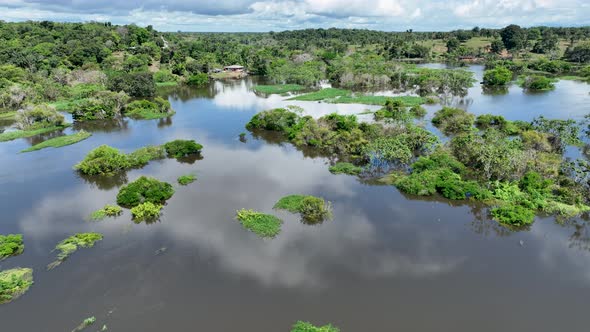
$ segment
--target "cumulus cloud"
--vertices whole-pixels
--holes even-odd
[[[275,31],[316,27],[366,28],[390,31],[417,30],[447,30],[477,26],[498,27],[513,23],[525,26],[536,25],[590,25],[590,8],[585,0],[457,0],[450,1],[436,0],[232,0],[207,1],[201,0],[142,1],[138,0],[119,1],[111,0],[100,0],[91,2],[83,0],[0,0],[0,19],[9,21],[36,20],[46,19],[64,21],[96,20],[113,22],[118,24],[135,23],[142,25],[152,25],[159,30],[170,31],[178,30],[189,31]]]

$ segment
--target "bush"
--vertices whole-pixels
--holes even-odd
[[[180,185],[187,185],[193,182],[197,179],[196,175],[192,174],[187,174],[189,175],[183,175],[179,177],[178,178],[177,180]]]
[[[154,96],[156,88],[152,73],[148,72],[134,72],[130,73],[122,72],[112,73],[108,80],[108,89],[115,92],[125,91],[129,95],[133,97],[150,97]]]
[[[19,129],[26,130],[32,130],[60,126],[65,126],[65,119],[63,115],[59,113],[53,108],[46,105],[36,105],[38,106],[28,107],[19,111],[16,116],[17,126]]]
[[[431,122],[438,128],[446,134],[455,134],[462,133],[470,131],[475,121],[475,116],[461,109],[448,107],[444,107],[444,108],[436,112]]]
[[[15,269],[5,270],[0,272],[0,304],[10,302],[26,292],[33,283],[33,270],[29,268],[13,268]]]
[[[11,234],[7,235],[0,235],[0,260],[4,259],[11,256],[15,256],[20,254],[24,251],[24,247],[22,234]]]
[[[164,147],[169,158],[180,158],[185,157],[189,155],[198,154],[200,153],[203,147],[202,145],[197,143],[193,140],[176,140],[165,143]]]
[[[205,73],[200,73],[189,76],[189,77],[187,81],[187,84],[193,86],[197,86],[199,87],[207,85],[209,82],[209,78],[207,74]]]
[[[283,108],[278,108],[272,110],[264,111],[257,114],[247,123],[246,128],[249,130],[261,129],[266,130],[276,131],[284,133],[288,133],[292,127],[294,127],[299,121],[299,116],[295,113]]]
[[[135,221],[140,222],[138,221],[155,220],[160,216],[163,206],[159,204],[154,204],[148,201],[140,204],[132,208],[131,209],[131,213]]]
[[[125,186],[121,188],[117,196],[117,203],[124,207],[134,207],[145,202],[150,202],[156,204],[163,204],[174,194],[174,190],[171,184],[165,182],[161,182],[154,178],[142,176],[141,177]]]
[[[122,107],[128,101],[129,97],[125,92],[121,92],[117,93],[108,91],[102,91],[93,97],[84,99],[74,102],[72,115],[74,120],[78,121],[91,120],[97,120],[112,119],[120,115]]]
[[[492,216],[501,223],[510,225],[515,226],[524,226],[532,224],[534,220],[535,214],[533,210],[524,207],[519,205],[507,204],[507,205],[495,208],[491,210]]]
[[[119,216],[122,212],[122,211],[121,207],[113,205],[108,205],[108,204],[103,207],[103,208],[93,212],[90,217],[92,221],[93,220],[98,221],[106,218],[107,217],[114,217]]]
[[[159,97],[155,97],[153,101],[145,100],[140,100],[134,101],[130,103],[125,106],[125,114],[130,116],[139,118],[144,119],[156,119],[169,116],[174,113],[169,102]]]
[[[417,118],[421,118],[425,116],[427,114],[427,110],[423,107],[418,105],[411,108],[410,108],[409,112],[415,117]]]
[[[355,166],[354,164],[346,162],[339,162],[334,165],[329,167],[329,171],[334,174],[342,174],[357,175],[361,173],[363,169],[361,168],[363,167]]]
[[[102,145],[88,153],[84,160],[77,164],[74,168],[87,175],[112,175],[116,172],[130,168],[131,164],[128,158],[125,154],[114,148],[107,145]]]
[[[308,322],[298,321],[297,323],[292,326],[291,332],[337,332],[341,331],[337,328],[329,324],[324,326],[318,327],[315,326]]]
[[[555,88],[553,82],[555,81],[551,79],[544,76],[536,75],[526,77],[523,84],[523,88],[533,91],[546,91],[551,90]]]
[[[512,73],[509,69],[500,66],[493,69],[487,70],[484,72],[484,76],[483,81],[485,85],[490,86],[503,86],[509,84],[512,79]]]
[[[280,232],[282,221],[275,216],[254,211],[252,210],[242,209],[237,211],[236,219],[241,223],[243,227],[255,233],[261,237],[274,237]]]
[[[161,146],[147,146],[138,149],[127,155],[127,158],[129,162],[129,167],[133,168],[137,167],[141,167],[145,165],[152,160],[161,159],[165,158],[165,149]]]
[[[172,74],[169,70],[159,70],[158,72],[154,73],[154,80],[156,83],[175,82],[176,80],[176,76]]]
[[[332,214],[331,210],[331,206],[329,202],[325,202],[324,199],[318,197],[301,195],[290,195],[280,199],[274,206],[275,209],[283,209],[295,213],[300,213],[303,222],[306,223],[313,224],[321,222],[327,219],[331,218]]]

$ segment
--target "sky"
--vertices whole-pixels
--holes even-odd
[[[327,28],[331,27],[368,29],[388,31],[403,31],[410,29],[417,31],[444,31],[477,27],[499,28],[512,23],[527,26],[545,25],[552,26],[590,26],[590,0],[171,0],[167,1],[147,0],[0,0],[0,21],[48,20],[69,22],[108,21],[117,24],[136,24],[142,26],[152,25],[156,29],[162,31],[215,31],[226,32],[249,31],[278,31],[309,28]]]

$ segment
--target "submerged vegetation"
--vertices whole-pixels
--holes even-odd
[[[25,138],[43,134],[57,131],[65,129],[68,126],[56,126],[54,127],[48,127],[36,129],[26,130],[17,130],[0,133],[0,142],[9,141],[14,140],[20,138]]]
[[[0,271],[0,305],[14,300],[25,293],[33,283],[33,270],[29,268],[15,268],[8,270]]]
[[[181,185],[185,186],[197,180],[197,178],[195,174],[186,174],[188,175],[183,175],[179,177],[178,176],[177,182]]]
[[[295,92],[307,89],[303,86],[298,84],[278,84],[276,85],[257,85],[254,87],[254,91],[265,94],[285,94],[291,92]]]
[[[80,248],[88,248],[93,247],[96,242],[103,239],[103,235],[99,233],[78,233],[67,238],[62,241],[56,245],[55,250],[59,251],[56,261],[55,261],[48,265],[48,269],[52,269],[56,267],[66,260],[70,255],[74,253]]]
[[[241,223],[244,228],[253,232],[259,236],[263,238],[270,238],[274,237],[280,233],[282,221],[277,217],[273,215],[267,214],[246,209],[242,209],[237,211],[236,212],[236,219]]]
[[[22,254],[24,250],[23,238],[22,234],[10,234],[6,235],[0,235],[0,261],[7,258],[11,256],[16,256]]]
[[[118,206],[114,205],[110,205],[108,204],[103,207],[103,208],[93,212],[90,217],[91,220],[98,221],[102,220],[108,217],[116,217],[122,214],[122,208]]]
[[[386,101],[393,100],[400,102],[407,106],[414,106],[426,103],[426,99],[418,96],[400,96],[392,97],[376,95],[368,95],[352,93],[351,91],[347,90],[332,88],[325,88],[318,91],[292,97],[290,100],[305,101],[321,101],[329,103],[347,103],[356,104],[379,105],[385,105]]]
[[[291,332],[339,332],[340,330],[330,324],[324,326],[318,327],[315,326],[308,322],[300,321],[296,322],[291,329]]]
[[[330,202],[327,202],[323,199],[318,197],[305,195],[291,195],[281,198],[274,206],[275,209],[282,209],[294,213],[299,213],[303,222],[307,224],[315,224],[323,222],[323,221],[332,217],[332,208]]]
[[[174,194],[174,190],[171,184],[159,181],[154,178],[142,176],[140,178],[122,187],[117,195],[117,203],[124,207],[130,208],[135,207],[143,203],[148,202],[155,204],[163,204]]]
[[[72,332],[77,332],[82,331],[88,327],[92,325],[96,322],[96,318],[94,316],[84,319],[74,330],[73,328]]]
[[[92,134],[83,130],[74,134],[56,137],[35,145],[31,147],[21,151],[22,152],[28,152],[35,151],[50,147],[57,148],[74,144],[89,138]]]

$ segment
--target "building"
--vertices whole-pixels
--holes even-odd
[[[230,65],[232,66],[227,66],[223,68],[224,71],[235,72],[242,72],[244,71],[244,67],[239,65]]]

